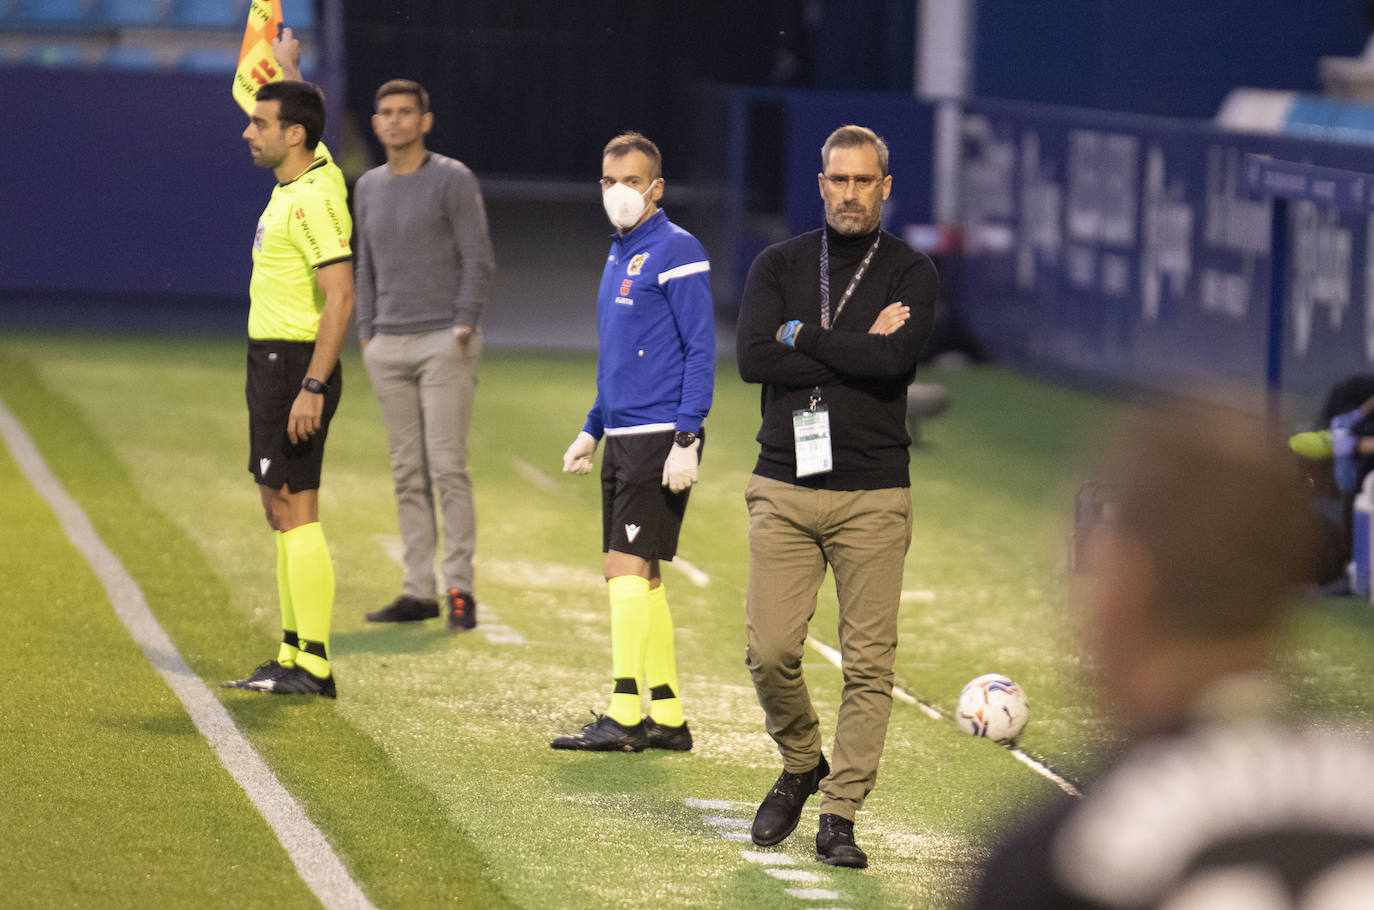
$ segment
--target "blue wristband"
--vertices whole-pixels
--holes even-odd
[[[783,325],[781,334],[780,341],[789,347],[795,349],[795,345],[796,335],[803,323],[798,320],[791,320]]]

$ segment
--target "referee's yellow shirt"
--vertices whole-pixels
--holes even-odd
[[[313,165],[291,183],[277,185],[259,220],[253,242],[248,333],[250,338],[301,341],[315,341],[325,299],[315,280],[315,270],[326,265],[351,259],[351,224],[343,175],[320,145]]]

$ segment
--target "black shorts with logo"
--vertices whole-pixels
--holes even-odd
[[[247,360],[246,396],[250,423],[250,454],[248,467],[258,484],[275,490],[285,486],[292,492],[319,489],[324,450],[329,424],[337,408],[341,393],[341,364],[337,364],[327,380],[320,429],[308,439],[292,445],[287,434],[289,415],[307,372],[314,349],[314,342],[250,339]]]
[[[664,430],[650,433],[606,436],[602,463],[603,551],[613,550],[631,554],[647,560],[671,560],[676,552],[680,530],[690,490],[674,493],[661,483],[664,465],[674,441],[674,430]],[[704,435],[699,435],[704,447]]]

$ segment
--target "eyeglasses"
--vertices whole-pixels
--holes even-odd
[[[856,189],[863,191],[870,189],[881,182],[881,178],[871,175],[859,175],[855,176],[843,175],[824,175],[824,178],[831,187],[838,190],[845,189],[852,183]]]

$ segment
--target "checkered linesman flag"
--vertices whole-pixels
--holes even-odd
[[[280,0],[252,0],[249,10],[237,68],[232,85],[233,98],[251,116],[255,103],[257,90],[260,86],[282,79],[281,68],[273,56],[272,47],[283,18]]]

